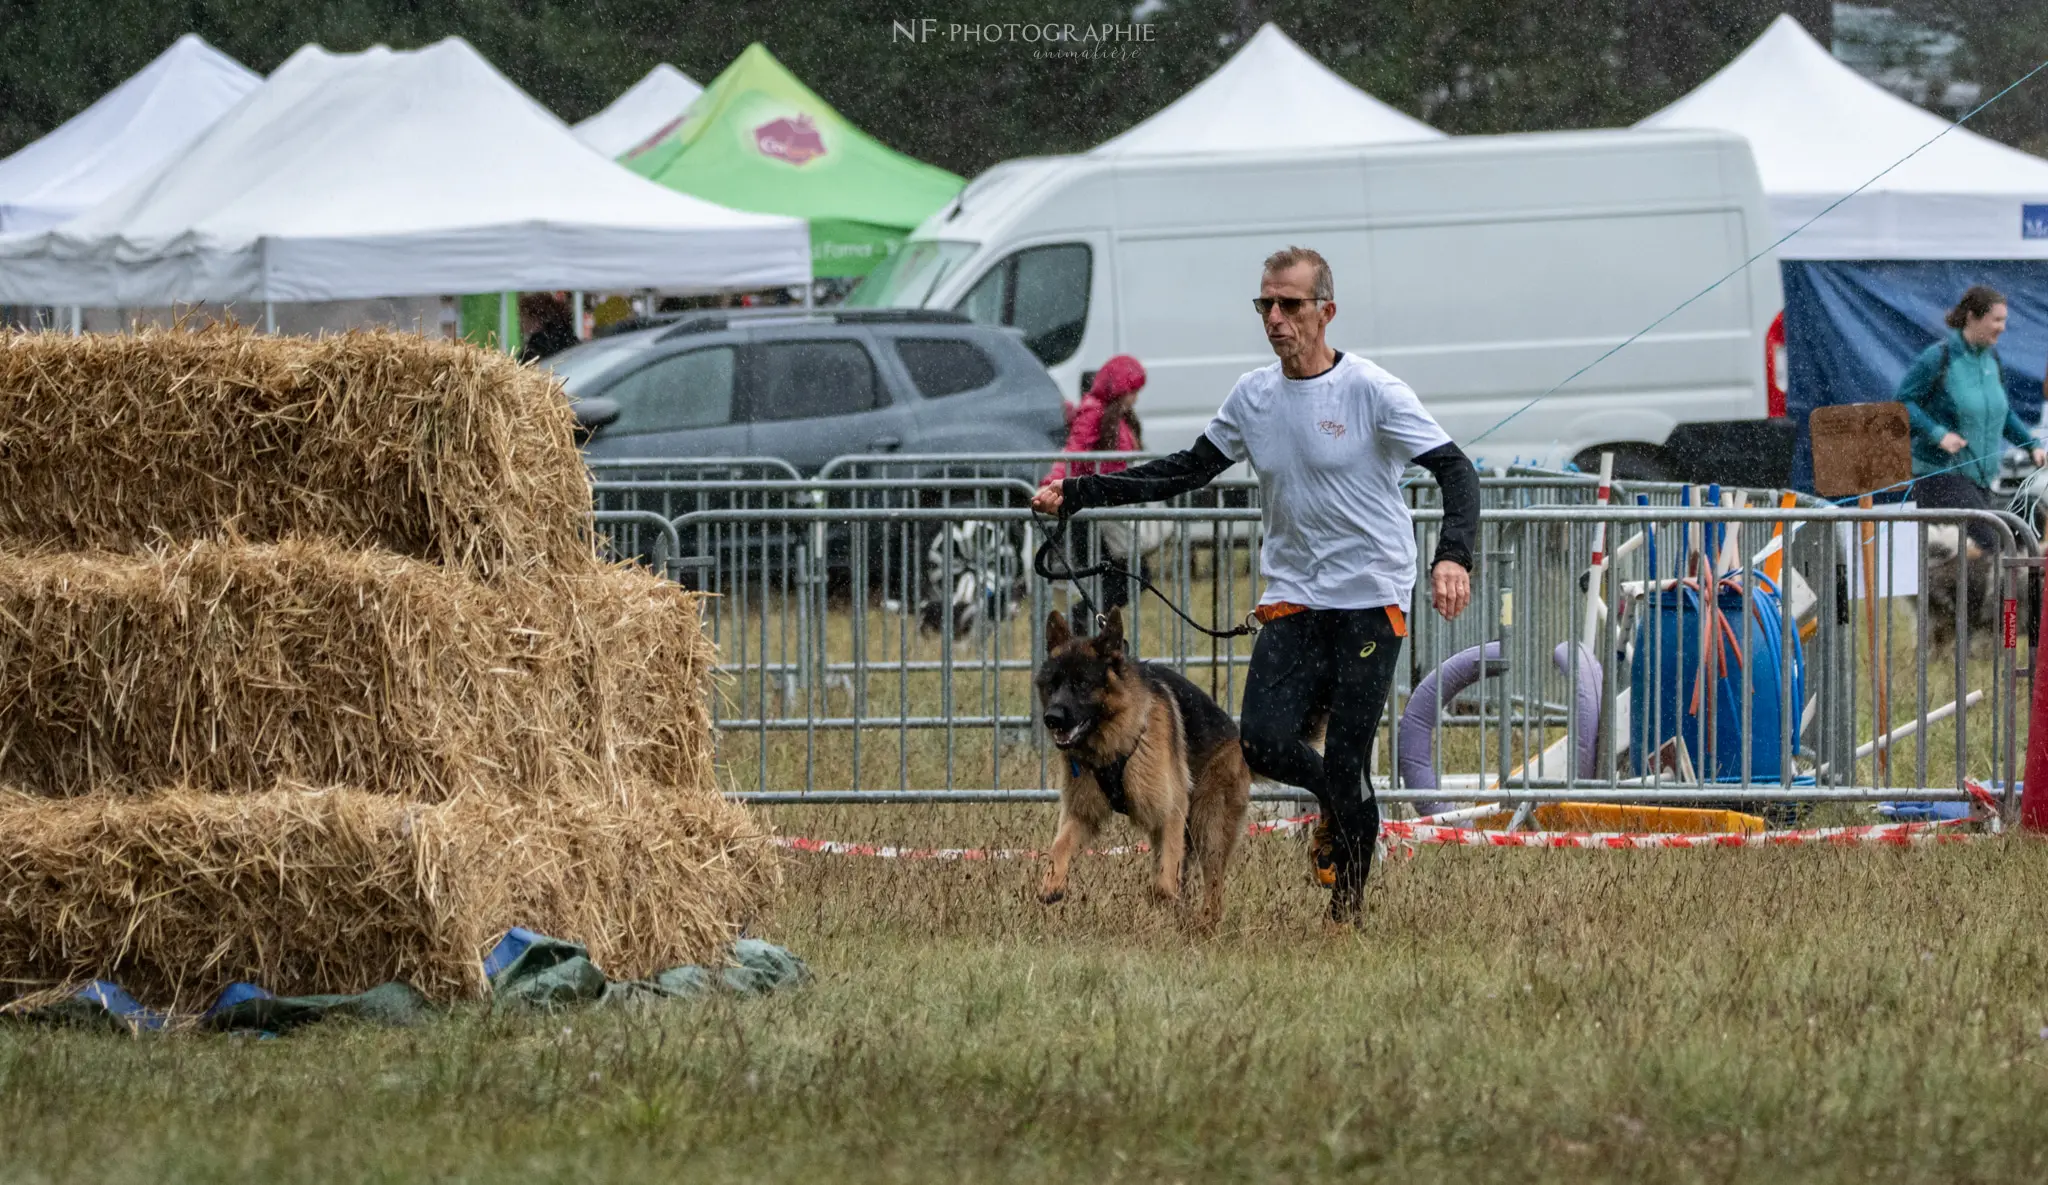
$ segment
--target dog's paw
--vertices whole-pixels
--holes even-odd
[[[1154,882],[1152,892],[1154,900],[1162,904],[1172,904],[1178,902],[1181,898],[1180,886],[1176,883],[1168,882]]]
[[[1065,899],[1066,891],[1064,887],[1043,887],[1039,894],[1039,900],[1046,905],[1053,905]]]

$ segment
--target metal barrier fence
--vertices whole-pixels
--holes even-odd
[[[1528,473],[1487,476],[1474,606],[1454,624],[1426,611],[1427,588],[1418,588],[1410,640],[1374,757],[1375,782],[1384,801],[1763,803],[1968,798],[1973,784],[2015,785],[2024,574],[2039,565],[2033,531],[2010,516],[1956,510],[1677,507],[1683,487],[1617,487],[1638,505],[1593,505],[1593,478]],[[1048,609],[1076,605],[1074,590],[1033,579],[1029,560],[1047,525],[1021,506],[1031,483],[997,472],[871,477],[862,458],[819,480],[599,480],[599,499],[635,500],[599,515],[621,554],[648,555],[708,594],[704,618],[723,656],[715,713],[724,765],[741,796],[758,801],[1029,801],[1052,797],[1055,754],[1037,726],[1031,679]],[[1260,515],[1251,505],[1152,507],[1082,514],[1069,540],[1078,566],[1112,541],[1188,613],[1222,625],[1241,620],[1256,602]],[[1141,594],[1126,626],[1134,654],[1175,665],[1235,710],[1252,643],[1208,640]],[[1430,555],[1440,518],[1432,486],[1412,485],[1417,553]],[[1981,557],[1965,539],[1972,528],[1993,542]],[[1261,798],[1300,798],[1289,788],[1260,788]],[[1598,537],[1609,560],[1592,565]]]

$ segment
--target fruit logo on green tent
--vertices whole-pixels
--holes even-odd
[[[827,150],[812,118],[805,113],[792,117],[782,117],[757,127],[754,132],[756,144],[763,154],[800,166],[815,158],[825,155]]]

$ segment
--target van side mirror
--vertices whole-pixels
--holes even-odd
[[[603,428],[616,421],[622,413],[622,408],[615,400],[600,397],[577,400],[571,407],[577,419],[576,435],[578,444],[586,442]]]

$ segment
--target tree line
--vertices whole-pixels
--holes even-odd
[[[920,7],[907,0],[798,3],[791,0],[341,0],[293,6],[260,0],[0,0],[0,155],[12,152],[79,111],[190,30],[266,74],[307,41],[348,52],[380,43],[404,48],[459,34],[538,100],[571,122],[595,112],[657,62],[667,60],[706,83],[751,41],[760,40],[827,101],[888,145],[966,176],[1009,157],[1083,150],[1153,113],[1211,72],[1268,19],[1351,82],[1448,132],[1463,134],[1627,125],[1696,86],[1787,8],[1825,43],[1830,38],[1832,5],[1821,0],[1231,0],[989,0]],[[1963,68],[1991,94],[2048,56],[2048,5],[2036,0],[1898,0],[1893,7],[1959,35]],[[1130,26],[1135,12],[1149,33],[1117,54],[1053,55],[1020,38],[904,37],[906,23]],[[2048,71],[1986,113],[1971,126],[2012,143],[2048,151]],[[1275,122],[1313,120],[1317,114],[1276,105],[1264,113]]]

